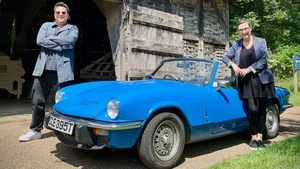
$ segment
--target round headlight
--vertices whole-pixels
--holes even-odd
[[[64,93],[65,92],[63,92],[59,90],[58,90],[55,95],[55,103],[57,103],[61,100],[62,100]]]
[[[107,113],[110,119],[116,119],[118,115],[119,111],[119,102],[117,100],[113,99],[112,99],[108,102],[107,107]]]

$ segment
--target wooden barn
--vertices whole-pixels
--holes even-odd
[[[141,78],[151,71],[162,60],[171,57],[178,57],[182,56],[189,57],[207,58],[221,60],[223,54],[228,46],[229,30],[229,4],[228,0],[93,0],[79,1],[65,0],[71,10],[71,16],[70,23],[78,25],[80,33],[75,49],[75,76],[78,82],[96,80],[132,80]],[[12,60],[16,60],[21,59],[25,72],[24,78],[26,83],[31,87],[32,78],[31,74],[40,48],[35,43],[37,33],[40,26],[43,22],[53,20],[53,5],[60,0],[46,1],[48,0],[26,0],[20,1],[0,0],[0,50],[10,56]],[[230,74],[229,70],[224,68],[221,77]],[[221,67],[226,67],[222,63]]]
[[[229,30],[228,0],[131,0],[127,1],[109,0],[94,0],[99,7],[107,19],[107,24],[110,41],[112,48],[112,56],[115,68],[115,74],[118,80],[130,80],[142,77],[154,68],[162,60],[171,57],[183,56],[188,57],[208,58],[220,60],[228,44]],[[224,74],[229,72],[225,69]]]

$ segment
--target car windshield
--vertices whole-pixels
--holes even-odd
[[[171,60],[163,61],[161,65],[152,74],[152,78],[158,79],[173,80],[187,82],[199,85],[206,85],[210,82],[212,74],[214,68],[214,64],[212,62],[204,60],[190,59],[185,59],[181,60],[173,59],[175,60]]]

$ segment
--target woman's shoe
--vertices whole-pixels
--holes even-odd
[[[266,148],[266,147],[263,141],[262,140],[258,140],[257,143],[257,147],[260,149]]]
[[[249,144],[249,148],[252,150],[258,150],[258,145],[256,140],[251,140]]]

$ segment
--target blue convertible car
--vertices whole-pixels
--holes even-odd
[[[218,71],[219,62],[204,59],[176,58],[163,61],[153,72],[142,80],[130,81],[109,81],[89,82],[75,85],[60,89],[56,94],[56,103],[51,111],[46,117],[45,124],[46,128],[54,130],[57,137],[62,143],[75,148],[97,150],[105,148],[121,149],[128,148],[136,148],[142,162],[150,168],[169,168],[174,167],[181,157],[185,144],[219,137],[247,130],[248,126],[247,113],[244,109],[243,103],[239,98],[238,92],[229,80],[218,78]],[[278,135],[280,115],[285,109],[291,106],[288,102],[290,92],[283,88],[276,87],[276,97],[269,98],[266,121],[266,138],[273,138]]]

